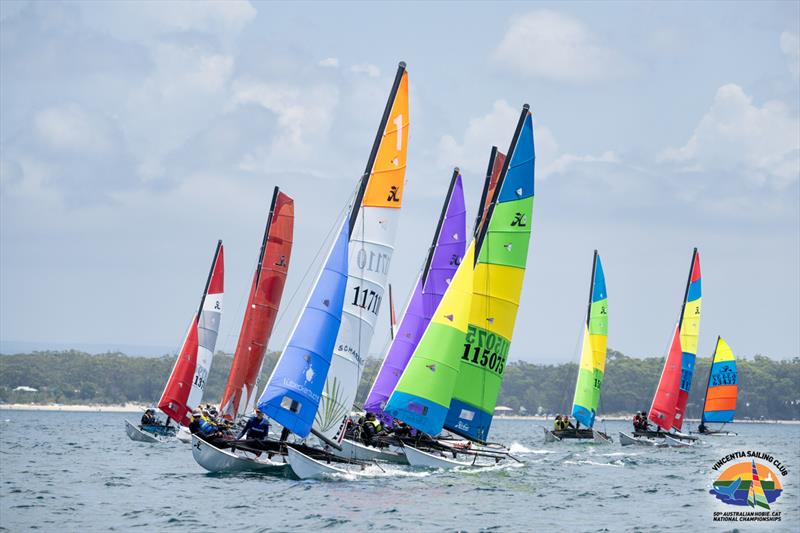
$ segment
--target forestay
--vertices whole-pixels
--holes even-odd
[[[404,63],[400,63],[396,76],[359,190],[355,199],[350,219],[349,265],[347,286],[340,330],[334,348],[332,361],[313,428],[315,434],[327,442],[340,443],[344,436],[345,421],[353,405],[386,287],[387,276],[392,256],[398,218],[402,200],[406,163],[409,121],[408,112],[408,78]]]
[[[595,249],[593,259],[593,267],[590,288],[588,310],[583,335],[581,357],[572,410],[572,415],[582,425],[589,428],[593,427],[598,409],[605,367],[608,329],[608,303],[604,273],[599,253]]]
[[[386,415],[384,409],[387,401],[409,361],[464,256],[465,249],[466,213],[461,175],[456,168],[452,177],[433,239],[426,258],[424,266],[402,318],[396,334],[389,348],[364,405],[365,410],[379,416],[385,424],[392,425],[392,417]]]
[[[479,233],[476,245],[476,259],[468,331],[461,345],[460,369],[444,427],[471,440],[482,442],[486,440],[491,423],[504,372],[518,308],[528,254],[534,198],[534,165],[535,159],[532,117],[526,104],[523,109],[485,220]]]

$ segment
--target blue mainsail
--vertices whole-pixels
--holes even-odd
[[[307,437],[311,429],[331,362],[332,354],[341,323],[343,303],[348,274],[349,225],[346,219],[332,247],[314,288],[281,356],[258,402],[258,407],[266,415],[301,438]]]

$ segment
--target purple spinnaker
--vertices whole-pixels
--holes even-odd
[[[385,424],[392,425],[393,419],[382,410],[392,393],[441,300],[465,253],[466,241],[466,213],[461,174],[456,170],[453,175],[432,243],[427,255],[426,261],[396,333],[364,405],[365,410],[375,414]]]

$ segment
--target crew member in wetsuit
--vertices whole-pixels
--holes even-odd
[[[253,444],[257,446],[262,441],[267,440],[270,426],[269,422],[261,411],[256,407],[254,416],[250,418],[236,439],[240,440],[247,435],[247,444]]]
[[[562,426],[562,418],[560,414],[557,414],[554,421],[554,431],[560,431],[563,429]]]
[[[705,433],[707,433],[708,430],[703,421],[702,420],[698,427],[698,432],[702,434]]]
[[[189,425],[189,429],[191,433],[214,445],[218,445],[222,443],[222,432],[213,424],[204,419],[199,410],[195,410],[192,415],[192,421]]]
[[[140,422],[142,426],[158,425],[158,422],[155,416],[154,410],[152,408],[148,408],[142,416]]]
[[[377,445],[376,438],[383,429],[382,424],[378,421],[373,413],[367,413],[362,428],[362,439],[365,444],[370,445]]]
[[[411,436],[411,427],[399,420],[395,420],[394,425],[393,431],[395,435],[399,438],[406,438]]]
[[[562,425],[564,429],[564,430],[571,429],[576,429],[575,424],[574,426],[570,420],[570,419],[569,415],[564,415],[562,419]]]

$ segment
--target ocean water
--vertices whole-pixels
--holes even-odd
[[[370,467],[368,477],[320,481],[295,481],[253,474],[217,475],[207,474],[192,458],[190,445],[177,442],[152,445],[130,441],[125,434],[123,420],[133,414],[0,411],[0,529],[14,531],[32,528],[47,531],[168,530],[309,531],[511,531],[800,531],[800,425],[734,424],[738,437],[708,437],[703,445],[690,449],[656,449],[585,443],[543,443],[542,422],[498,419],[492,427],[491,440],[507,443],[523,462],[476,471],[416,471],[397,466]],[[787,476],[777,475],[785,489],[770,511],[781,512],[781,522],[713,522],[713,512],[750,510],[723,504],[708,492],[717,474],[711,466],[723,456],[742,449],[770,453],[788,468]],[[628,424],[609,422],[604,427],[618,442],[617,431],[628,430]]]

